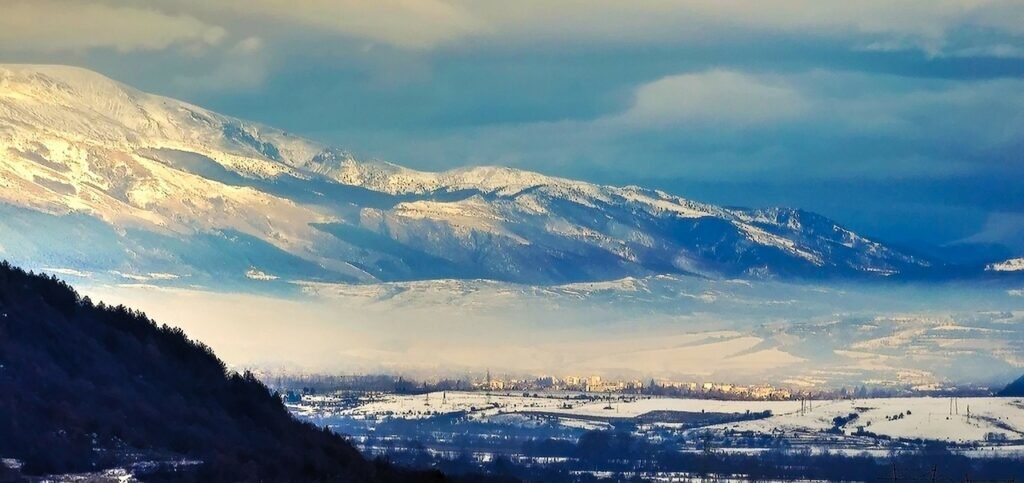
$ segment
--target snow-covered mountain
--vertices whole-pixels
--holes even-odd
[[[644,188],[604,186],[502,167],[475,167],[442,172],[421,172],[382,162],[359,162],[348,153],[270,128],[225,116],[180,101],[144,93],[87,70],[58,66],[0,65],[0,255],[27,265],[120,274],[133,281],[178,278],[194,283],[238,281],[303,280],[366,282],[447,278],[479,278],[539,284],[600,280],[668,273],[750,277],[884,276],[927,270],[930,262],[867,239],[821,216],[796,209],[727,209]]]
[[[986,270],[1001,272],[1020,272],[1024,271],[1024,258],[1014,258],[999,262],[990,264],[986,266]]]

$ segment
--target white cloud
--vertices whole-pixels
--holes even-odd
[[[77,51],[98,48],[108,48],[123,52],[164,49],[176,45],[208,46],[217,44],[226,36],[226,31],[218,26],[208,24],[188,15],[172,15],[153,9],[128,6],[114,6],[106,4],[72,0],[7,0],[0,11],[0,50],[38,52]]]
[[[263,48],[263,42],[259,37],[251,36],[242,40],[235,45],[232,53],[241,54],[250,54],[258,52]]]
[[[635,100],[631,108],[615,119],[629,124],[648,125],[683,123],[705,123],[754,124],[794,118],[804,113],[809,107],[808,102],[800,93],[785,83],[727,70],[710,71],[669,76],[641,86],[635,91]]]
[[[639,86],[634,90],[634,103],[623,112],[598,119],[596,123],[625,122],[632,126],[647,127],[684,125],[689,128],[748,130],[762,126],[776,128],[790,124],[811,124],[811,129],[830,128],[848,134],[879,136],[898,135],[928,142],[941,142],[943,138],[956,137],[959,146],[979,150],[1004,148],[1020,141],[1024,123],[1024,81],[1007,79],[988,80],[930,81],[886,75],[871,75],[821,70],[790,74],[755,74],[729,70],[713,70],[667,76]]]

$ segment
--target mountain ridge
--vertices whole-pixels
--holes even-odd
[[[479,278],[541,284],[602,280],[666,273],[722,277],[888,277],[930,270],[937,262],[889,247],[860,235],[820,215],[790,208],[729,209],[635,186],[606,186],[498,166],[469,167],[440,172],[417,171],[389,163],[359,161],[346,151],[312,142],[273,128],[232,118],[178,100],[147,94],[87,70],[68,66],[0,66],[0,199],[15,218],[50,216],[46,223],[61,225],[62,217],[85,215],[101,224],[80,223],[73,228],[111,241],[117,248],[65,268],[114,270],[127,273],[170,272],[182,277],[243,277],[251,269],[286,279],[363,282],[449,278]],[[59,257],[61,244],[38,240],[42,234],[6,256],[40,266]],[[250,267],[219,269],[215,252],[227,250],[244,252]],[[189,261],[183,249],[212,255]],[[14,232],[13,223],[0,223],[0,233]],[[164,247],[155,254],[146,244],[157,243]]]

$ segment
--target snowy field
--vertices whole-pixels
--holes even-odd
[[[449,414],[465,412],[474,417],[488,417],[506,413],[536,411],[554,411],[566,404],[573,404],[578,402],[569,398],[579,395],[575,393],[540,394],[536,397],[501,393],[465,392],[435,392],[427,394],[412,396],[391,394],[372,397],[370,401],[352,408],[342,409],[336,414],[360,417],[389,417],[407,419],[419,419]],[[339,399],[333,396],[304,396],[302,405],[293,406],[293,411],[302,414],[333,415],[330,410]]]
[[[775,431],[821,431],[833,427],[835,418],[856,415],[856,419],[842,426],[843,434],[853,434],[860,428],[868,432],[893,438],[935,440],[960,443],[979,443],[989,441],[1010,441],[1024,439],[1024,405],[1019,398],[959,398],[954,401],[952,411],[950,398],[885,398],[852,400],[816,401],[812,410],[803,412],[795,411],[783,412],[773,411],[774,416],[767,419],[741,422],[730,425],[731,429],[764,433]]]
[[[418,396],[384,395],[354,407],[338,409],[330,403],[330,395],[308,398],[292,409],[306,416],[333,417],[419,419],[461,413],[475,420],[508,420],[510,416],[543,416],[564,425],[579,427],[600,427],[602,423],[639,417],[657,412],[735,414],[771,412],[771,417],[706,426],[711,429],[778,435],[821,434],[831,430],[837,436],[934,440],[960,444],[978,444],[1000,446],[1024,440],[1024,400],[1017,398],[978,397],[974,398],[898,398],[819,400],[804,404],[799,401],[729,401],[698,399],[652,398],[632,396],[614,396],[609,399],[581,400],[578,394],[557,393],[534,396],[472,392],[438,392]],[[668,428],[674,423],[653,423]]]

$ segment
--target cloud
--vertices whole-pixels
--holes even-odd
[[[254,36],[245,38],[221,52],[219,60],[206,72],[194,75],[179,75],[174,77],[174,83],[188,91],[216,91],[228,89],[237,90],[242,89],[251,90],[260,87],[267,77],[269,68],[268,61],[264,54],[263,40]]]
[[[227,34],[222,27],[208,24],[190,15],[170,15],[154,9],[70,0],[9,0],[4,4],[0,18],[0,50],[38,52],[77,51],[99,48],[107,48],[122,52],[165,49],[174,45],[201,46],[217,45]]]
[[[194,11],[240,18],[262,17],[304,28],[312,27],[326,33],[413,50],[427,49],[481,32],[486,28],[480,21],[465,10],[443,0],[308,0],[298,3],[287,0],[186,0]],[[181,0],[170,3],[181,4]]]
[[[144,3],[130,0],[7,0],[0,22],[0,50],[40,52],[109,48],[121,52],[164,49],[176,45],[194,47],[220,44],[230,31],[238,38],[261,38],[281,49],[293,38],[330,40],[330,36],[413,51],[447,48],[461,52],[531,47],[592,49],[628,45],[711,48],[786,38],[807,42],[834,41],[855,50],[892,51],[921,51],[930,56],[1020,58],[1024,49],[1024,4],[1010,0],[906,0],[897,4],[880,0],[853,2],[838,0],[765,0],[757,3],[743,0],[651,0],[643,2],[623,2],[618,0],[562,1],[521,0],[516,2],[492,0],[307,0],[300,2],[281,0],[153,0]]]
[[[966,47],[952,51],[950,55],[957,57],[984,57],[1010,59],[1020,59],[1024,58],[1024,47],[1003,43],[997,43],[995,44]]]
[[[899,3],[883,0],[767,0],[752,2],[745,0],[650,0],[636,3],[617,0],[508,1],[496,0],[307,0],[299,3],[285,0],[153,0],[169,10],[183,11],[198,18],[215,17],[244,35],[261,35],[251,19],[273,20],[280,33],[301,33],[310,28],[329,34],[411,50],[423,50],[447,47],[470,50],[523,45],[560,46],[569,44],[578,46],[635,44],[656,45],[727,45],[739,39],[766,38],[787,36],[809,39],[838,39],[854,49],[889,51],[917,50],[932,56],[956,55],[1005,56],[1024,48],[1024,5],[1012,0],[905,0]]]
[[[233,53],[240,54],[251,54],[260,51],[263,47],[263,42],[259,37],[251,36],[253,37],[248,37],[237,43],[233,49]]]
[[[653,125],[683,123],[697,124],[702,123],[753,124],[779,121],[800,116],[808,109],[808,101],[797,91],[787,84],[732,71],[716,69],[710,71],[669,76],[643,85],[636,89],[633,105],[625,112],[613,119],[629,124],[640,125]]]
[[[617,130],[621,121],[640,129],[642,142],[669,145],[681,160],[706,156],[732,178],[736,171],[721,161],[740,158],[777,166],[779,156],[799,170],[802,175],[833,177],[937,177],[982,170],[1006,170],[1020,172],[1024,164],[1015,153],[1024,143],[1024,80],[1014,79],[944,81],[820,70],[789,74],[755,74],[719,69],[669,76],[636,87],[634,103],[623,112],[571,128],[601,130],[599,137],[637,136],[637,131]],[[642,135],[643,130],[653,131],[670,128],[668,135]],[[757,177],[760,170],[752,169],[746,172]]]
[[[817,69],[787,74],[767,74],[717,68],[666,76],[635,86],[630,103],[619,110],[586,120],[495,124],[462,128],[418,138],[402,131],[403,140],[380,138],[377,145],[404,146],[405,152],[391,147],[372,153],[402,164],[411,158],[428,167],[450,167],[454,164],[506,164],[567,176],[584,176],[595,170],[628,179],[687,178],[695,180],[852,180],[936,179],[975,173],[1022,173],[1024,163],[1017,154],[1024,141],[1024,80],[933,80]]]
[[[841,0],[765,0],[757,2],[742,0],[653,0],[642,2],[604,0],[547,2],[540,0],[521,0],[517,2],[462,0],[456,3],[489,26],[488,35],[523,42],[636,42],[645,43],[686,42],[704,44],[727,43],[734,39],[756,35],[791,35],[846,39],[853,47],[880,50],[919,50],[933,56],[944,55],[952,49],[987,49],[994,40],[988,36],[961,35],[965,32],[982,31],[1015,41],[1019,47],[1024,28],[1024,5],[1012,0],[907,0],[896,3],[884,0],[849,1]]]

